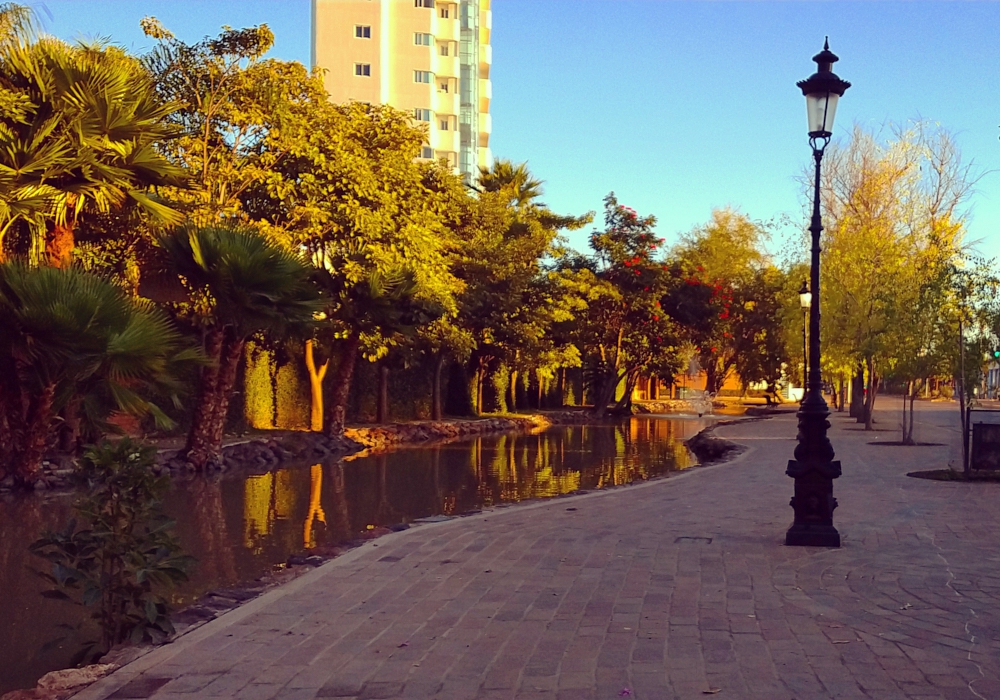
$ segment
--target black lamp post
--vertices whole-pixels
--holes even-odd
[[[829,410],[822,393],[820,333],[820,236],[823,229],[820,208],[820,169],[823,153],[830,140],[838,100],[850,85],[832,72],[832,66],[839,58],[829,50],[828,40],[822,52],[812,58],[817,64],[817,72],[805,80],[797,83],[806,99],[810,143],[815,161],[814,205],[810,229],[812,238],[810,276],[811,303],[809,317],[808,379],[805,394],[798,413],[798,443],[794,453],[795,459],[789,462],[785,473],[795,480],[794,495],[790,504],[794,511],[794,520],[786,535],[786,545],[840,547],[840,536],[832,521],[832,514],[838,503],[833,496],[833,480],[841,475],[840,461],[834,461],[834,450],[827,436]]]
[[[807,281],[803,280],[802,286],[799,291],[800,306],[802,310],[803,319],[802,326],[803,354],[803,374],[802,378],[803,394],[803,401],[805,397],[805,389],[808,379],[808,368],[806,322],[807,313],[811,306],[812,295],[809,289]]]

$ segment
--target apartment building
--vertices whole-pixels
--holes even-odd
[[[489,144],[491,129],[490,109],[491,19],[490,0],[312,0],[312,64],[326,70],[325,87],[335,102],[352,100],[387,104],[410,112],[416,121],[428,124],[430,134],[421,154],[423,158],[445,159],[471,182],[477,176],[479,166],[491,167],[492,159]]]

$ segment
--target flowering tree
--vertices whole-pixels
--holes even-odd
[[[657,258],[663,241],[653,233],[655,218],[651,216],[641,217],[632,209],[619,204],[612,192],[605,199],[605,230],[593,232],[590,237],[592,256],[574,260],[565,272],[588,302],[588,310],[578,329],[578,344],[585,353],[584,364],[592,391],[595,414],[603,415],[622,382],[625,388],[619,408],[625,408],[637,380],[643,369],[671,375],[679,366],[677,325],[663,309],[661,299],[666,291],[668,278],[665,265]]]
[[[782,286],[781,275],[761,251],[765,232],[763,227],[739,212],[723,209],[714,211],[710,222],[682,236],[680,244],[672,250],[674,261],[671,270],[672,283],[664,300],[671,315],[685,330],[686,337],[695,347],[699,362],[706,373],[706,390],[712,393],[720,390],[734,370],[740,369],[743,383],[776,379],[786,355],[778,322],[776,298]]]

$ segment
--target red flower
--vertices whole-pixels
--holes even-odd
[[[658,321],[659,319],[659,317],[655,315],[654,314],[653,319],[654,321]]]
[[[712,347],[711,349],[711,353],[715,353],[717,352],[717,348],[716,347]]]

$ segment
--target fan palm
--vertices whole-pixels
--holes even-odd
[[[198,321],[204,330],[204,352],[211,364],[203,368],[200,379],[199,396],[185,450],[187,459],[202,470],[218,457],[227,413],[237,370],[247,339],[255,333],[269,333],[279,336],[293,335],[310,329],[313,318],[322,309],[317,291],[310,281],[310,267],[297,256],[271,243],[253,229],[217,226],[213,227],[185,227],[161,240],[175,270],[186,283]]]
[[[542,181],[534,179],[527,167],[527,163],[514,164],[511,160],[497,159],[489,169],[480,165],[480,173],[478,184],[481,190],[487,192],[505,192],[509,194],[511,204],[519,209],[527,206],[538,205],[536,201],[542,194]]]
[[[138,415],[151,414],[162,423],[170,422],[160,409],[142,396],[143,389],[170,395],[178,388],[173,379],[179,364],[196,358],[164,313],[150,304],[130,298],[112,282],[76,269],[31,268],[19,263],[0,264],[0,338],[0,473],[12,473],[21,483],[33,482],[55,429],[59,409],[74,397],[83,395],[94,408],[104,407],[104,415],[112,408]]]
[[[168,161],[156,148],[156,143],[174,135],[167,118],[176,106],[163,102],[157,95],[153,81],[140,62],[114,47],[98,45],[70,45],[50,36],[28,41],[23,31],[0,43],[0,203],[0,257],[5,252],[4,238],[14,222],[24,222],[30,232],[31,258],[64,268],[71,261],[77,220],[89,210],[104,212],[128,204],[136,205],[159,224],[175,224],[181,216],[149,195],[148,189],[158,185],[181,185],[184,170]]]

